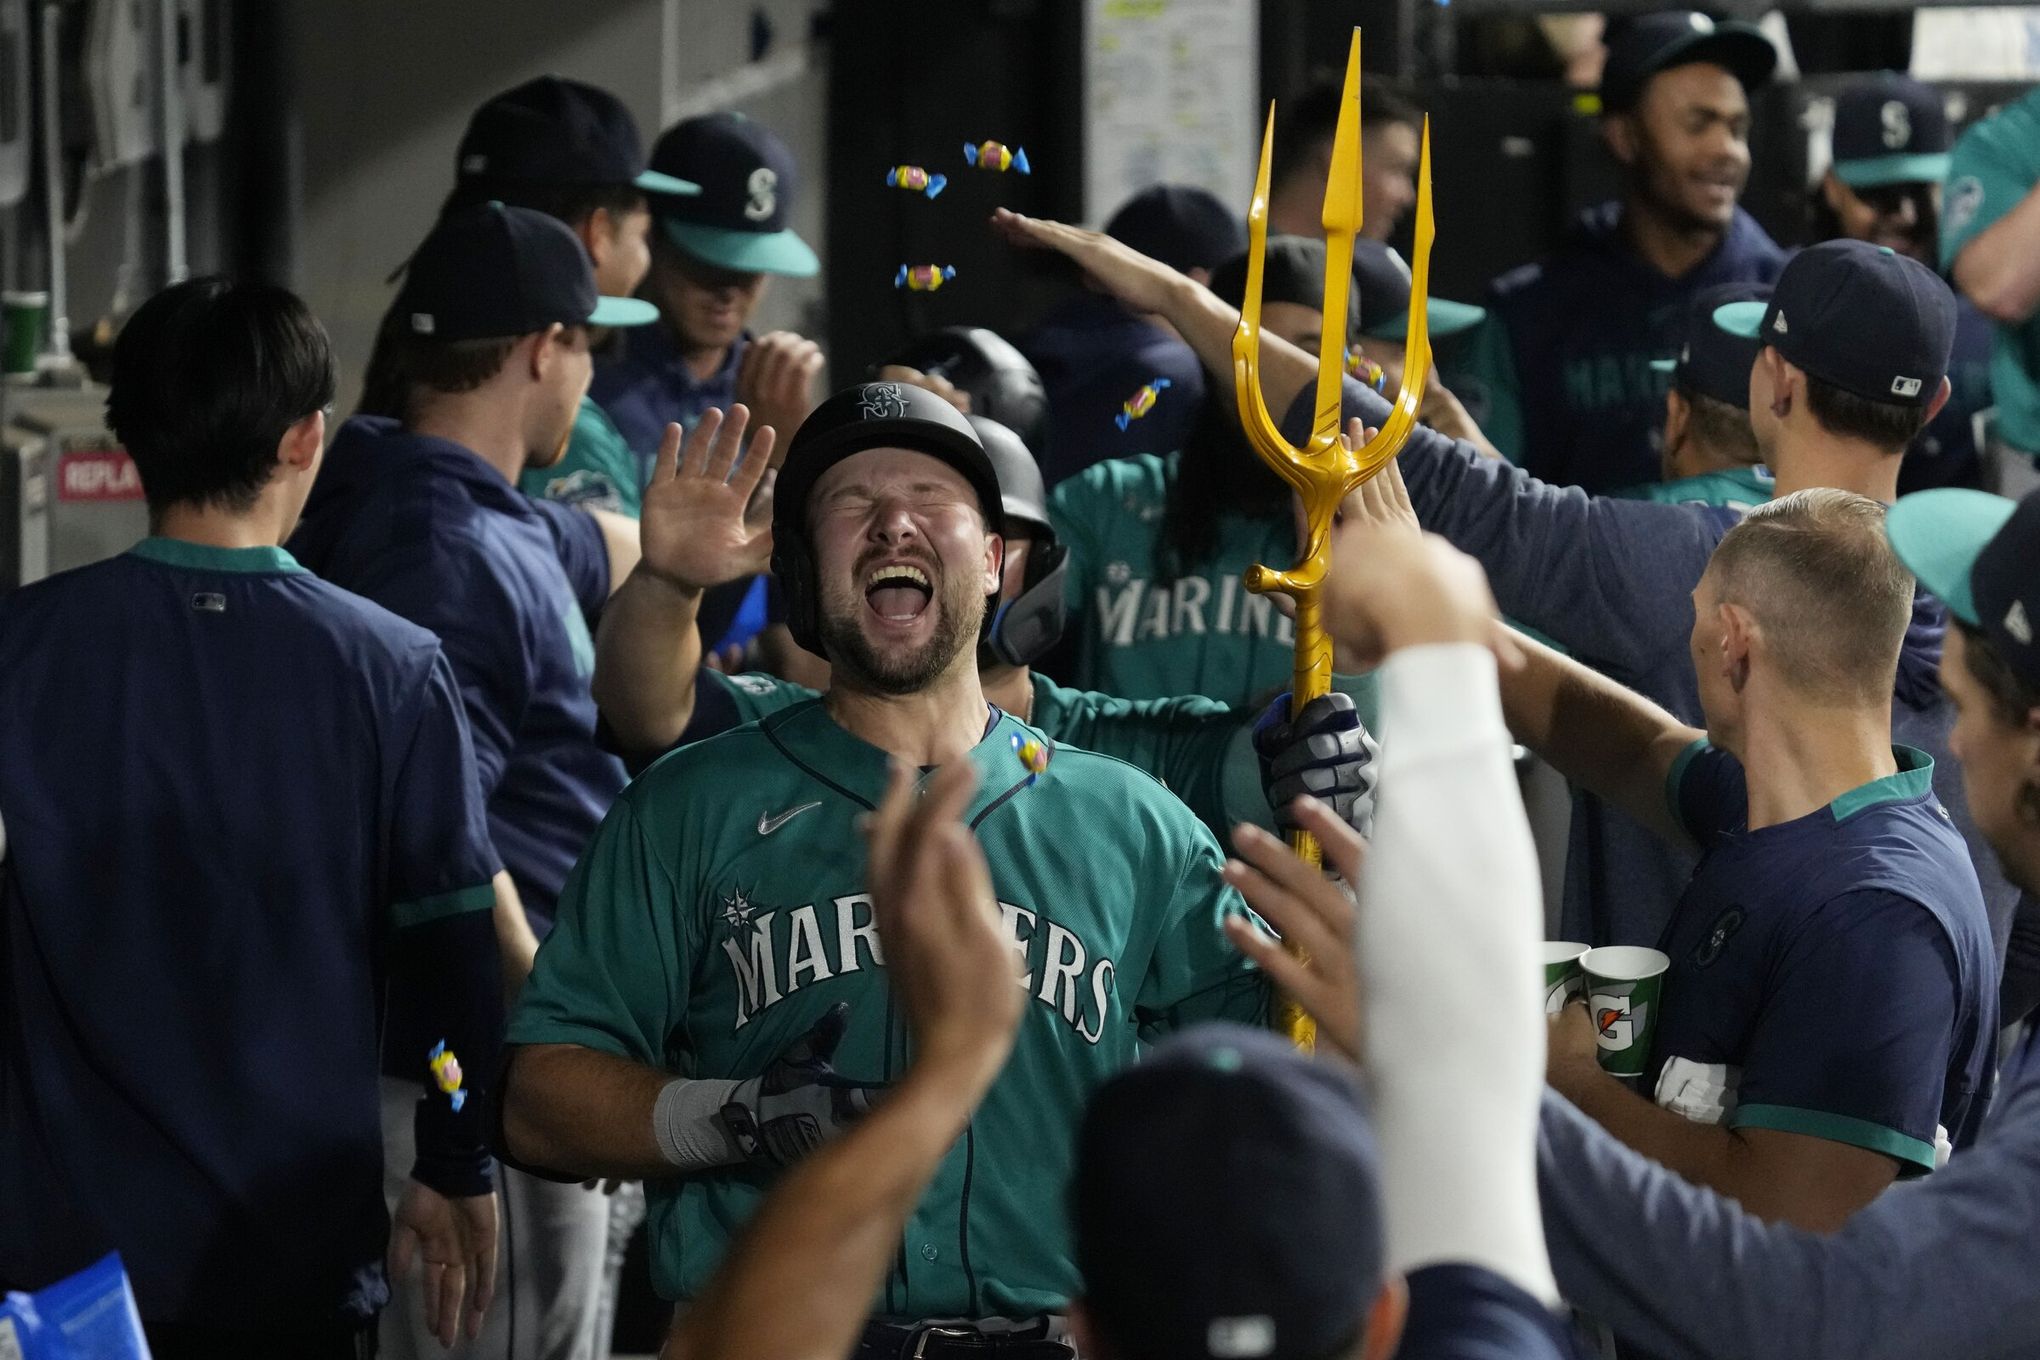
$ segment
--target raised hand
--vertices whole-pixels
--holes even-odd
[[[789,439],[817,403],[816,384],[824,365],[824,354],[816,343],[790,331],[774,331],[747,342],[740,358],[735,391],[737,399],[755,413],[761,425],[777,430]]]
[[[744,437],[751,412],[739,403],[725,413],[711,409],[684,442],[679,424],[669,424],[643,498],[640,530],[643,557],[639,568],[683,589],[698,591],[756,574],[768,566],[772,547],[770,483],[766,480],[776,437],[772,426],[757,427],[746,447]]]

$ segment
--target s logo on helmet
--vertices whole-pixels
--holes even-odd
[[[1888,149],[1896,150],[1909,144],[1912,134],[1908,107],[1902,101],[1892,100],[1883,104],[1880,113],[1883,145]]]
[[[907,413],[905,398],[898,384],[868,384],[862,390],[859,402],[859,414],[861,419],[885,419],[904,418]]]
[[[777,210],[777,173],[769,167],[761,166],[752,172],[747,181],[747,201],[743,210],[745,218],[755,222],[762,222],[772,217]]]
[[[1632,1009],[1632,999],[1626,995],[1594,993],[1589,996],[1589,1012],[1596,1029],[1598,1048],[1605,1052],[1622,1052],[1634,1046],[1637,1032],[1644,1027],[1643,1007]]]

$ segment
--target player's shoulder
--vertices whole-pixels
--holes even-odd
[[[1176,456],[1144,453],[1099,461],[1060,483],[1051,494],[1051,507],[1059,516],[1075,521],[1115,523],[1129,510],[1137,511],[1164,501],[1174,476]]]
[[[761,780],[772,778],[774,768],[784,763],[776,759],[778,748],[765,728],[794,713],[815,706],[819,700],[810,698],[701,739],[680,745],[657,759],[632,781],[625,795],[640,807],[665,806],[677,801],[711,803],[699,797],[702,789],[720,786],[726,793],[734,779],[746,787],[756,787]]]
[[[1113,816],[1112,809],[1123,809],[1124,814],[1160,827],[1194,835],[1205,832],[1202,821],[1152,773],[1119,757],[1064,742],[1016,721],[1021,729],[1049,743],[1054,782],[1087,809],[1102,808],[1105,816]]]

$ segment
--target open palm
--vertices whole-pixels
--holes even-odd
[[[744,437],[750,413],[741,403],[725,413],[711,409],[684,442],[680,425],[669,424],[643,497],[640,527],[643,567],[685,589],[702,590],[759,573],[768,566],[771,550],[771,491],[766,479],[776,435],[770,426],[759,427],[746,447]]]

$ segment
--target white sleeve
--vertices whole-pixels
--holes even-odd
[[[1381,1153],[1388,1267],[1401,1272],[1451,1262],[1485,1267],[1549,1304],[1558,1299],[1540,1223],[1535,1158],[1546,1034],[1539,963],[1542,911],[1538,864],[1516,781],[1491,652],[1475,644],[1442,644],[1398,650],[1381,668],[1383,756],[1374,840],[1362,874],[1357,930],[1366,1058]]]

